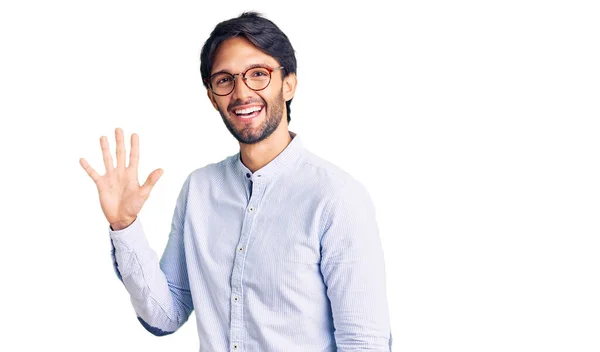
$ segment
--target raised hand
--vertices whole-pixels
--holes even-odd
[[[131,147],[129,165],[125,166],[125,149],[123,131],[119,127],[115,131],[117,164],[114,168],[107,138],[102,135],[100,141],[106,173],[101,176],[94,170],[84,158],[80,158],[80,164],[95,183],[98,189],[101,206],[105,216],[113,230],[120,230],[130,225],[135,220],[143,205],[148,198],[151,190],[163,173],[163,169],[156,169],[150,174],[144,184],[140,186],[138,181],[139,137],[135,133],[131,135]]]

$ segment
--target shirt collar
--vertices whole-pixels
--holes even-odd
[[[238,152],[235,158],[237,166],[237,168],[245,179],[249,179],[255,181],[257,177],[263,180],[271,179],[288,170],[289,170],[301,155],[304,149],[301,141],[298,135],[290,131],[290,136],[292,137],[292,141],[287,145],[285,149],[270,162],[266,165],[253,173],[241,162],[241,154]]]

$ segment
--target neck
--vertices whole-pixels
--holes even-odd
[[[252,173],[262,168],[274,159],[288,146],[292,139],[287,128],[278,128],[267,138],[260,142],[252,144],[246,144],[240,143],[240,153],[242,162]]]

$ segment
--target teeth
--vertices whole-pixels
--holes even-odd
[[[250,108],[239,110],[235,110],[235,113],[238,114],[248,114],[252,113],[256,111],[260,111],[261,109],[261,107],[250,107]]]

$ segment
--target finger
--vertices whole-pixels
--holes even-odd
[[[97,184],[101,177],[90,165],[84,158],[80,158],[79,163],[80,161],[80,164],[86,172],[92,179]]]
[[[129,167],[137,169],[139,161],[139,138],[137,134],[133,133],[131,136],[131,146],[129,162]]]
[[[153,187],[157,182],[162,175],[164,170],[160,169],[156,169],[150,174],[145,182],[141,187],[144,194],[149,194]]]
[[[116,148],[117,168],[125,168],[125,146],[124,141],[123,130],[120,128],[116,128],[115,131]]]
[[[108,173],[112,171],[114,167],[112,157],[110,153],[110,151],[108,141],[106,136],[102,136],[100,139],[101,149],[102,149],[103,159],[106,171]]]

